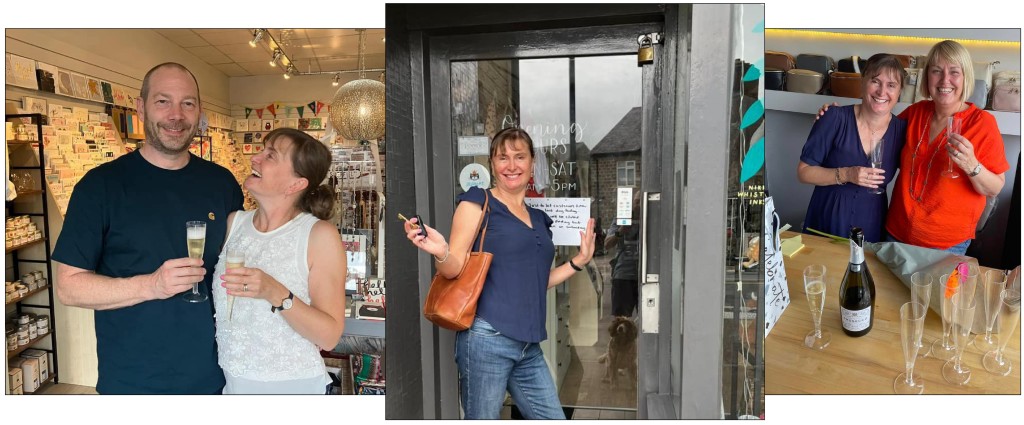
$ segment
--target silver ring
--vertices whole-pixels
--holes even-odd
[[[244,285],[243,283],[243,292],[247,292],[248,291],[247,286],[248,286],[246,282]]]

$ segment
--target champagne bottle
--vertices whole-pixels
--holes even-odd
[[[874,283],[865,263],[863,250],[864,236],[862,229],[853,226],[850,232],[850,246],[851,252],[849,265],[842,282],[839,295],[843,332],[852,337],[859,337],[869,333],[873,325],[875,300],[876,296]]]

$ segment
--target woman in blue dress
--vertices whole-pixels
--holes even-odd
[[[884,240],[883,230],[888,206],[888,199],[885,189],[897,170],[906,132],[906,122],[894,116],[892,111],[898,101],[906,73],[897,58],[887,54],[876,54],[870,58],[862,74],[862,102],[857,105],[830,108],[813,126],[802,151],[797,172],[800,182],[815,185],[804,220],[804,231],[811,229],[844,237],[852,226],[862,227],[867,241],[876,242]],[[870,154],[876,143],[883,143],[883,160],[881,168],[872,168]],[[883,189],[881,194],[872,193],[879,188]]]
[[[526,419],[565,419],[556,389],[539,344],[547,338],[545,319],[547,290],[565,281],[591,260],[594,250],[594,219],[590,218],[585,232],[580,232],[581,242],[579,253],[568,261],[553,268],[554,250],[551,227],[552,219],[543,211],[527,206],[524,200],[534,165],[533,141],[522,129],[509,128],[500,131],[493,137],[490,147],[491,174],[495,177],[495,188],[486,191],[475,187],[460,195],[453,219],[449,245],[435,229],[425,226],[428,235],[422,236],[413,218],[404,225],[407,236],[414,245],[433,256],[438,272],[451,279],[459,275],[471,251],[479,242],[478,222],[487,229],[482,251],[493,253],[493,258],[479,300],[475,319],[470,329],[458,332],[456,336],[455,357],[459,372],[461,405],[466,419],[498,419],[507,390]],[[487,219],[482,222],[483,206],[489,196]]]

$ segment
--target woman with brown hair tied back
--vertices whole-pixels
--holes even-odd
[[[527,187],[534,168],[534,152],[532,140],[525,130],[507,127],[493,136],[490,146],[490,163],[496,186],[487,190],[475,187],[458,196],[449,241],[434,229],[412,219],[404,224],[407,237],[416,247],[433,256],[438,273],[452,279],[460,274],[474,245],[482,244],[482,250],[494,254],[480,295],[474,321],[470,328],[456,333],[455,358],[459,372],[460,397],[465,419],[498,419],[507,391],[526,419],[566,419],[540,343],[547,338],[545,315],[547,290],[569,279],[592,259],[594,248],[594,218],[589,220],[585,231],[580,231],[581,243],[579,251],[573,258],[552,268],[555,252],[551,228],[553,221],[544,211],[528,206],[525,201]],[[478,223],[486,228],[487,236],[481,241]],[[420,233],[419,224],[426,228],[426,237]],[[482,208],[486,202],[489,212]]]
[[[228,235],[213,276],[220,276],[220,284],[213,287],[219,362],[225,374],[224,394],[324,394],[331,383],[318,347],[329,349],[336,345],[344,329],[344,280],[346,273],[345,255],[337,229],[329,221],[333,208],[333,189],[322,184],[330,167],[331,155],[323,144],[303,132],[288,127],[271,131],[265,138],[266,149],[252,158],[252,173],[242,184],[256,200],[258,208],[251,211],[236,211],[228,217]]]

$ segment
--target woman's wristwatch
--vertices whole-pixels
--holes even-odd
[[[983,168],[981,163],[979,161],[978,163],[968,175],[969,177],[973,177],[977,176],[981,172]]]

